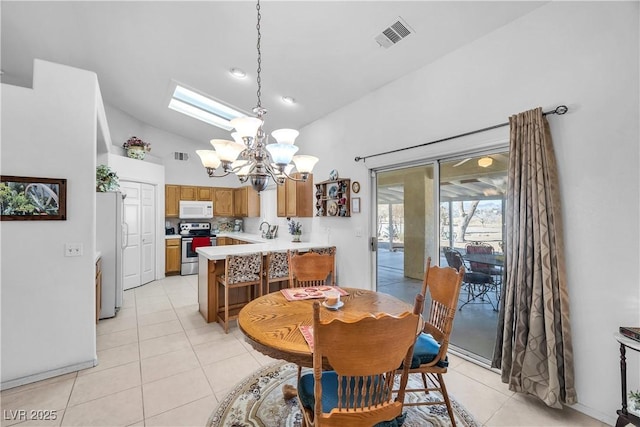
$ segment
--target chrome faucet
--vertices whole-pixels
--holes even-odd
[[[262,238],[269,239],[273,239],[273,235],[271,231],[271,227],[269,223],[267,221],[264,221],[260,224],[259,229],[261,232],[262,230]],[[263,225],[266,224],[267,226],[267,228],[265,232],[263,229]]]

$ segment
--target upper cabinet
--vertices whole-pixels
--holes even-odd
[[[214,187],[208,187],[186,186],[180,186],[180,200],[191,201],[213,201],[213,193]]]
[[[197,187],[197,200],[202,201],[212,201],[213,199],[214,188],[212,187]]]
[[[277,217],[312,217],[314,209],[313,196],[313,175],[310,173],[308,178],[305,182],[299,181],[295,181],[287,179],[285,183],[277,186]],[[291,175],[300,180],[301,176],[298,172]]]
[[[178,217],[179,215],[180,187],[181,186],[176,185],[165,185],[165,217]]]
[[[234,216],[233,200],[234,198],[234,188],[222,188],[216,187],[214,189],[213,202],[214,216],[223,216],[230,217]]]
[[[260,200],[259,193],[249,186],[234,188],[233,207],[235,217],[260,217]]]
[[[196,201],[197,199],[197,188],[199,187],[193,186],[180,186],[180,200],[191,201]]]

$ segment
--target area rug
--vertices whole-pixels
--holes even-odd
[[[297,365],[278,361],[255,372],[241,382],[224,398],[208,420],[207,427],[300,427],[302,418],[296,397],[285,401],[281,390],[285,384],[296,386],[297,378]],[[406,419],[402,427],[443,427],[451,425],[446,409],[444,405],[405,407]],[[465,427],[475,427],[479,426],[470,413],[450,396],[457,425]],[[423,394],[407,393],[407,401],[415,401],[428,398]],[[414,380],[419,388],[421,382],[420,378],[414,375],[410,377],[408,388],[412,388]],[[431,392],[432,400],[442,399],[438,393]]]

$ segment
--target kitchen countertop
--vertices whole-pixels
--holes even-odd
[[[271,251],[283,251],[295,249],[302,250],[306,250],[315,248],[331,246],[326,243],[314,242],[303,242],[295,243],[290,241],[290,236],[274,239],[264,239],[259,236],[246,233],[233,232],[231,233],[221,233],[217,235],[220,237],[231,237],[255,243],[233,245],[200,247],[195,250],[199,255],[209,260],[222,260],[228,255],[239,255],[257,252],[261,252],[264,254]]]
[[[243,240],[250,241],[253,243],[262,243],[271,241],[272,240],[263,239],[260,235],[248,233],[240,232],[217,232],[212,236],[219,237],[229,237],[238,239]],[[165,235],[165,239],[180,239],[182,236],[179,234],[172,235]]]

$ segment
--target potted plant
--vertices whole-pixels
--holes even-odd
[[[117,191],[119,188],[118,176],[115,172],[111,170],[109,166],[105,165],[99,165],[96,169],[96,192],[100,192]]]
[[[136,159],[143,160],[147,152],[151,151],[151,144],[142,140],[136,136],[132,136],[123,144],[123,148],[126,149],[128,157]]]
[[[640,415],[640,391],[629,391],[628,396],[628,411],[638,415],[639,417]]]
[[[302,227],[301,223],[294,220],[290,218],[287,219],[287,220],[289,228],[289,232],[293,237],[293,242],[301,242],[300,238],[302,233],[301,227]]]

